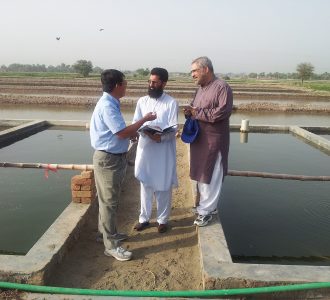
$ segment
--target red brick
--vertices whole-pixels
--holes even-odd
[[[81,198],[79,197],[72,197],[72,202],[79,203],[81,203]]]
[[[81,198],[81,203],[86,204],[90,204],[92,200],[91,198],[87,197],[86,198],[84,197]]]
[[[84,185],[82,186],[81,187],[81,191],[89,191],[93,189],[93,187],[89,185]]]
[[[77,178],[73,177],[71,181],[72,184],[83,185],[91,185],[94,180],[85,178]]]
[[[81,190],[81,185],[71,184],[71,190],[73,191],[77,191]]]
[[[94,193],[92,192],[94,191],[72,191],[72,197],[92,197]]]
[[[71,178],[71,183],[75,182],[77,180],[83,178],[79,175],[76,175]]]
[[[82,178],[87,178],[91,179],[94,178],[94,172],[92,171],[82,171],[81,174]]]
[[[83,185],[81,186],[81,190],[87,191],[90,190],[94,190],[95,188],[95,183],[90,184],[92,185]]]

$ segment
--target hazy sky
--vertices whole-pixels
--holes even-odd
[[[236,72],[295,72],[297,64],[308,61],[314,65],[316,73],[330,72],[330,0],[166,0],[162,1],[144,0],[0,0],[0,65],[14,63],[56,65],[63,63],[71,65],[80,59],[91,60],[94,66],[124,70],[158,66],[165,67],[171,72],[189,72],[191,60],[200,56],[208,56],[213,62],[215,71],[221,73]]]

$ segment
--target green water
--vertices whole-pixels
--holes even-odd
[[[0,205],[0,248],[2,253],[26,253],[71,201],[70,181],[72,176],[79,174],[79,171],[58,170],[57,172],[48,171],[48,180],[44,170],[36,169],[0,168],[0,188],[1,192]],[[88,131],[56,129],[48,129],[33,135],[4,148],[0,149],[1,162],[59,163],[91,164],[93,151],[89,143],[89,135]]]
[[[330,182],[308,182],[300,181],[228,176],[225,181],[219,210],[222,223],[231,254],[239,261],[251,258],[261,257],[265,260],[274,261],[279,257],[330,257],[330,240],[329,236],[330,226]],[[248,143],[240,143],[239,133],[231,133],[230,161],[229,169],[307,175],[330,175],[330,160],[328,155],[318,150],[289,134],[249,134]]]
[[[259,257],[261,262],[288,261],[288,257],[294,258],[294,263],[304,258],[302,264],[308,258],[309,264],[316,264],[315,257],[322,257],[325,265],[330,253],[330,240],[327,235],[330,230],[330,182],[308,182],[228,176],[225,181],[219,209],[221,220],[230,251],[235,261],[254,261]],[[56,173],[50,172],[46,180],[44,170],[30,169],[0,168],[1,199],[0,204],[0,250],[6,253],[26,253],[71,201],[70,182],[71,177],[80,172],[60,170]],[[330,175],[330,165],[329,156],[290,134],[279,134],[249,133],[247,143],[240,143],[240,133],[231,132],[230,169],[308,175]],[[91,164],[93,151],[89,143],[89,131],[58,128],[50,128],[26,138],[0,150],[1,161],[20,162],[62,163]]]

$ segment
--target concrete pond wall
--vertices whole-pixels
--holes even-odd
[[[43,285],[55,265],[61,261],[74,241],[79,237],[79,230],[84,223],[95,202],[95,187],[92,182],[92,172],[84,172],[72,179],[71,185],[73,200],[25,256],[5,255],[0,255],[0,281],[35,284]],[[209,226],[198,228],[198,236],[204,289],[219,289],[251,287],[313,282],[330,282],[330,267],[326,266],[281,265],[261,264],[233,263],[219,218],[215,216],[215,220]],[[89,125],[87,121],[55,120],[0,120],[0,127],[7,128],[0,132],[0,148],[27,137],[49,126],[79,126],[85,128]],[[330,134],[330,127],[314,127],[304,128],[296,126],[278,126],[260,125],[244,127],[246,136],[249,132],[275,132],[292,133],[318,149],[330,155],[330,141],[315,133]],[[231,131],[241,131],[241,124],[231,125]],[[322,295],[322,291],[318,290],[314,295]],[[80,195],[79,192],[89,192],[88,197],[86,193]],[[323,290],[323,295],[327,294],[327,290]],[[309,295],[315,293],[310,291]]]

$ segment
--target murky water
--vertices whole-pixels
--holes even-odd
[[[0,188],[1,192],[0,205],[0,252],[26,253],[71,201],[71,177],[81,172],[78,171],[59,170],[56,172],[48,171],[48,180],[44,170],[34,169],[0,168]],[[2,162],[60,163],[91,164],[93,151],[90,145],[88,131],[77,131],[58,129],[53,129],[40,132],[4,148],[0,149],[0,157]]]
[[[0,110],[0,119],[41,119],[52,120],[56,119],[61,120],[90,120],[93,111],[93,107],[76,107],[40,105],[36,106],[28,105],[1,105]],[[330,118],[329,114],[309,113],[298,113],[268,112],[234,112],[231,117],[231,124],[240,124],[242,119],[249,119],[251,125],[267,124],[272,125],[290,125],[313,126],[330,126]],[[123,109],[124,116],[127,122],[131,122],[133,118],[133,109]],[[179,114],[179,122],[184,123],[184,116],[181,111]]]
[[[330,182],[313,182],[228,176],[225,181],[220,207],[220,215],[231,254],[239,260],[243,259],[261,257],[274,261],[274,257],[330,257],[330,241],[328,234],[330,227]],[[318,150],[289,134],[249,134],[248,143],[240,143],[239,133],[231,133],[230,162],[229,169],[307,175],[330,175],[330,160],[328,155]]]
[[[258,258],[281,257],[294,257],[301,261],[300,257],[330,257],[330,241],[327,237],[330,229],[330,186],[329,182],[304,182],[283,180],[237,177],[227,177],[225,183],[220,206],[220,215],[231,253],[236,261],[241,261]],[[2,252],[26,253],[68,204],[71,200],[70,179],[77,171],[66,171],[50,172],[47,180],[43,170],[26,169],[0,168],[0,248]],[[240,143],[239,133],[231,133],[230,169],[310,175],[330,175],[329,156],[305,143],[290,134],[248,134],[248,143]],[[0,160],[14,162],[75,163],[92,163],[92,151],[87,130],[65,130],[61,128],[52,128],[36,134],[7,147],[0,149]],[[0,109],[0,119],[66,119],[89,120],[93,108],[42,107],[2,107]],[[234,113],[231,119],[231,124],[239,124],[242,119],[249,119],[251,124],[268,124],[318,126],[329,126],[329,115],[314,114],[257,113]],[[132,110],[124,110],[124,116],[129,123],[133,115]],[[180,113],[180,123],[185,120]],[[329,139],[328,134],[322,136]]]

